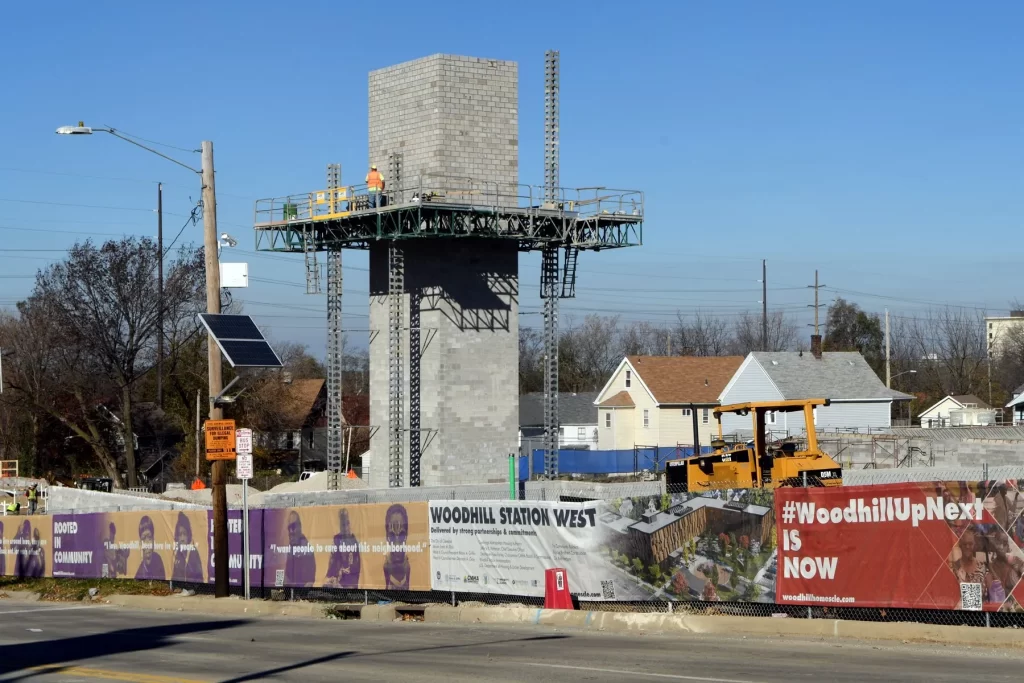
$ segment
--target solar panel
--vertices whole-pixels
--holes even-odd
[[[280,367],[282,363],[266,341],[258,342],[243,340],[222,340],[219,345],[233,367]]]
[[[200,314],[200,318],[204,320],[207,328],[216,338],[221,339],[265,341],[264,337],[248,315]]]
[[[222,353],[232,367],[283,367],[282,363],[274,351],[248,315],[199,314],[200,321],[216,342]]]

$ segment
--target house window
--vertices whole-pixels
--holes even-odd
[[[609,411],[605,413],[605,427],[607,428],[611,428],[612,424],[612,416],[611,411]]]
[[[649,411],[648,409],[644,409],[643,414],[643,427],[648,429],[649,425]]]
[[[308,434],[307,444],[308,448],[313,449],[315,446],[315,432],[311,428]]]
[[[295,449],[295,433],[291,431],[286,432],[285,447],[286,450],[291,450]]]
[[[776,425],[776,411],[766,411],[765,416],[765,425]]]
[[[631,385],[631,372],[630,370],[626,370],[625,375],[625,387],[630,389]]]
[[[685,409],[682,409],[682,417],[691,417],[692,413],[691,414],[691,409],[687,408],[683,408]]]
[[[581,441],[586,440],[586,428],[584,427],[578,427],[577,439]]]
[[[710,412],[708,408],[702,408],[702,424],[709,424],[710,418]]]

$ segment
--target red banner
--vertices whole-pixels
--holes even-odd
[[[1024,612],[1024,550],[1024,481],[1003,480],[984,482],[924,482],[837,488],[785,488],[776,490],[777,542],[777,603],[857,607],[891,607]]]

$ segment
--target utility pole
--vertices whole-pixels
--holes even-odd
[[[818,270],[815,270],[815,278],[814,285],[808,285],[808,287],[814,289],[814,303],[812,307],[814,308],[814,321],[813,326],[814,330],[813,334],[817,337],[820,336],[819,327],[819,310],[821,306],[819,302],[819,290],[827,285],[819,284],[819,275]]]
[[[767,352],[769,350],[768,341],[768,326],[767,303],[766,263],[764,259],[762,261],[762,346],[762,350]]]
[[[201,428],[201,389],[197,389],[196,406],[195,448],[196,454],[196,478],[198,479],[200,475],[200,458],[201,450],[200,441],[202,433]]]
[[[886,307],[885,312],[885,360],[886,382],[886,387],[891,389],[891,377],[890,354],[890,322],[888,309]]]
[[[158,183],[158,201],[157,205],[158,221],[157,247],[158,251],[158,318],[157,325],[158,331],[157,358],[157,405],[159,409],[163,410],[163,374],[164,352],[164,285],[163,266],[164,262],[163,237],[162,188],[162,183]]]
[[[203,141],[201,170],[204,232],[204,248],[206,279],[207,313],[220,314],[220,283],[213,147],[212,141]],[[215,578],[215,598],[229,597],[229,566],[226,485],[226,460],[214,460],[212,466],[212,494]],[[215,340],[208,335],[208,378],[210,402],[209,420],[223,420],[223,412],[213,400],[222,392],[222,370],[220,350]]]

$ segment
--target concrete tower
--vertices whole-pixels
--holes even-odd
[[[420,483],[424,486],[506,481],[508,455],[517,449],[518,411],[518,246],[516,240],[466,237],[400,240],[404,259],[401,354],[403,485],[409,485],[409,456],[420,451]],[[436,55],[372,72],[369,77],[369,158],[384,174],[390,190],[400,191],[399,202],[409,202],[414,194],[435,188],[474,204],[494,203],[515,205],[518,180],[518,126],[517,65],[513,62],[446,55]],[[370,487],[389,486],[389,376],[389,250],[386,242],[370,245],[370,365],[371,423],[378,428],[371,441]],[[401,181],[387,176],[396,155],[401,155]]]

